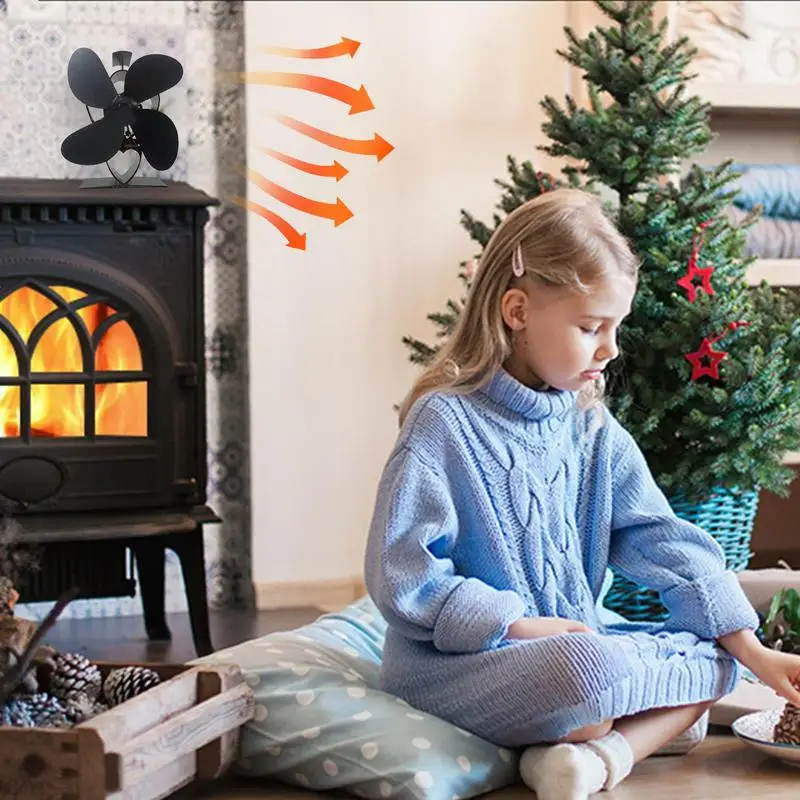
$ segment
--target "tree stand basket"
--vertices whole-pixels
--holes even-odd
[[[738,492],[727,489],[715,489],[708,499],[699,503],[690,503],[678,497],[669,500],[677,516],[702,528],[712,536],[723,548],[727,568],[737,572],[746,569],[752,554],[750,547],[752,531],[757,510],[759,495],[758,491]],[[615,572],[612,585],[603,603],[605,607],[616,612],[631,621],[663,621],[670,615],[661,602],[658,593],[640,586]]]

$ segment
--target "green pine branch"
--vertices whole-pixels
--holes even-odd
[[[667,23],[653,24],[653,2],[595,0],[609,21],[580,38],[568,27],[561,57],[582,72],[590,107],[581,109],[569,95],[561,103],[547,95],[542,101],[548,143],[537,148],[553,157],[569,160],[558,176],[539,173],[531,163],[507,156],[507,178],[494,180],[501,194],[489,223],[461,210],[461,224],[481,251],[503,219],[523,203],[558,186],[573,186],[614,197],[605,204],[643,263],[634,308],[620,335],[621,356],[610,368],[608,405],[638,441],[662,489],[700,499],[714,488],[765,489],[784,495],[794,473],[782,463],[783,452],[800,449],[800,295],[767,286],[749,287],[745,276],[754,259],[742,257],[749,229],[760,217],[757,209],[737,228],[724,213],[738,194],[730,160],[709,169],[693,165],[680,177],[681,164],[707,147],[713,137],[708,122],[709,106],[691,92],[691,65],[696,53],[686,38],[666,42]],[[464,297],[446,302],[444,310],[427,316],[436,329],[436,343],[431,346],[409,336],[403,339],[414,363],[427,364],[455,328]],[[705,223],[699,264],[713,267],[713,297],[700,290],[693,304],[676,281],[686,273],[694,236]],[[707,376],[693,382],[686,354],[697,350],[705,337],[714,338],[726,332],[715,347],[725,352],[718,381]],[[748,321],[747,327],[725,331],[732,321]],[[465,296],[470,287],[461,264]]]

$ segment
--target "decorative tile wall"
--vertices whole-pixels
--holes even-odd
[[[87,123],[87,112],[67,87],[66,68],[71,53],[82,45],[96,51],[110,72],[113,51],[131,50],[134,59],[148,53],[164,53],[177,58],[185,68],[182,81],[162,97],[161,109],[175,121],[182,145],[175,165],[161,177],[184,181],[223,201],[206,226],[206,328],[207,334],[209,503],[224,521],[221,525],[206,526],[206,553],[210,600],[213,607],[252,604],[249,489],[247,338],[246,212],[224,202],[224,197],[247,192],[235,168],[245,163],[245,119],[244,86],[216,84],[216,70],[244,70],[244,14],[241,0],[101,0],[93,3],[76,0],[0,0],[0,176],[81,178],[108,175],[105,165],[82,168],[65,161],[59,152],[62,139]],[[115,616],[141,613],[139,598],[74,602],[64,616]],[[167,566],[167,611],[186,609],[183,583],[176,559],[170,553]],[[50,604],[33,604],[19,610],[21,614],[38,618]],[[141,175],[155,174],[143,161]]]

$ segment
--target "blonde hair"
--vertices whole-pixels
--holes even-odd
[[[492,235],[483,252],[464,308],[452,334],[413,386],[400,408],[401,425],[415,400],[432,391],[469,392],[484,386],[512,353],[511,333],[502,318],[501,301],[506,291],[520,280],[513,271],[512,261],[523,267],[525,275],[546,285],[587,293],[595,283],[616,270],[636,280],[639,264],[626,239],[603,210],[600,199],[588,192],[565,188],[546,192],[520,206],[507,216]],[[580,392],[578,403],[584,409],[601,403],[604,388],[602,377]]]

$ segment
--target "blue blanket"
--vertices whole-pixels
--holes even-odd
[[[790,220],[800,220],[800,165],[786,164],[744,164],[738,163],[732,165],[732,169],[742,174],[738,181],[730,186],[737,188],[740,193],[733,201],[734,205],[740,208],[750,210],[761,204],[763,208],[763,215],[767,217],[779,217]]]

